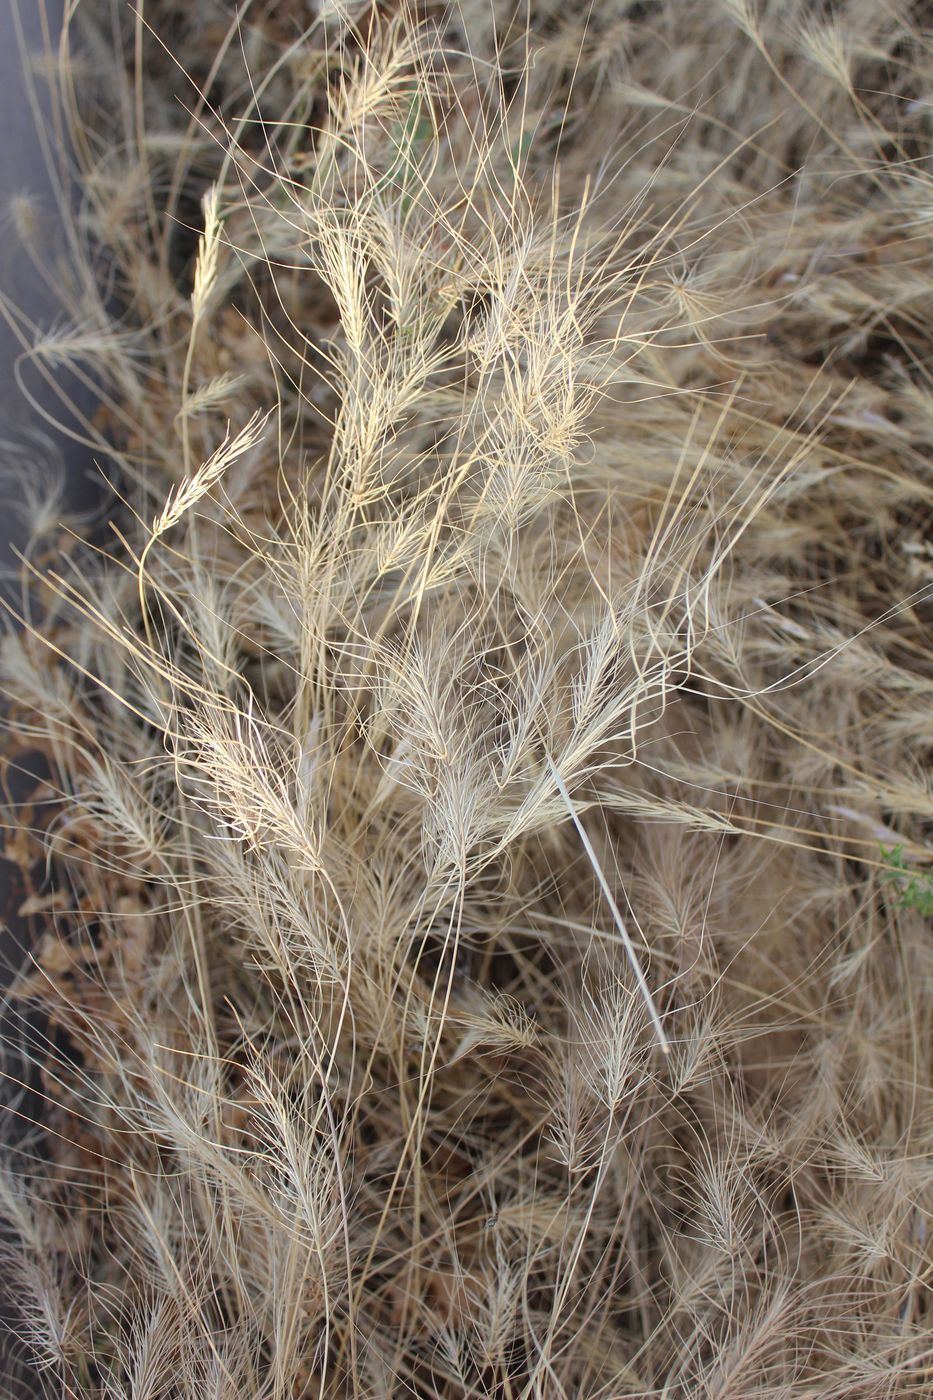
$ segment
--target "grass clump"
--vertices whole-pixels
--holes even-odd
[[[40,936],[7,1001],[12,1083],[18,1027],[33,1079],[13,1108],[31,1128],[4,1158],[5,1271],[28,1369],[69,1400],[389,1400],[566,1400],[924,1396],[932,1385],[931,1298],[933,944],[923,918],[933,805],[929,786],[931,409],[930,41],[913,6],[777,4],[323,4],[132,6],[84,0],[65,29],[54,119],[71,131],[77,204],[57,329],[20,327],[24,388],[66,366],[96,386],[100,408],[75,431],[120,470],[104,543],[50,547],[46,515],[24,569],[23,627],[2,641],[11,764],[41,753],[48,780],[8,818]]]

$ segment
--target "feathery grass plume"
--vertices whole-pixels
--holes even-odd
[[[202,322],[206,319],[209,304],[217,279],[222,223],[219,212],[220,191],[216,181],[203,197],[201,203],[203,227],[199,240],[195,264],[191,297],[191,322],[188,340],[188,346],[181,377],[181,406],[177,416],[181,429],[184,471],[190,473],[191,452],[190,443],[190,382],[193,369],[196,343]]]
[[[915,4],[737,0],[707,5],[480,0],[227,6],[220,0],[86,0],[70,8],[52,97],[53,130],[70,131],[76,188],[60,190],[63,267],[49,232],[30,254],[62,297],[55,328],[36,328],[3,296],[25,392],[83,376],[100,405],[69,428],[120,471],[107,544],[54,536],[55,480],[31,478],[20,629],[0,645],[8,765],[46,776],[2,817],[35,939],[5,1002],[2,1066],[23,1136],[2,1153],[3,1272],[26,1372],[68,1400],[624,1400],[875,1400],[931,1393],[933,1142],[929,509],[933,498],[933,186],[928,161],[933,50]]]
[[[255,447],[260,440],[269,415],[256,411],[231,439],[228,425],[224,439],[214,452],[193,475],[184,479],[169,495],[162,510],[152,521],[151,538],[155,540],[177,523],[185,513],[217,483],[232,463]]]
[[[153,519],[150,534],[140,555],[138,570],[138,581],[140,609],[146,628],[147,640],[151,641],[145,593],[145,565],[150,549],[159,538],[181,520],[185,513],[217,483],[232,463],[252,450],[260,441],[268,416],[256,411],[238,432],[231,438],[228,424],[224,439],[214,452],[193,475],[187,477],[171,491],[161,511]]]
[[[192,317],[195,322],[199,321],[206,313],[210,297],[216,283],[222,224],[219,212],[220,191],[216,182],[202,199],[203,228],[199,241],[195,266],[191,299]]]

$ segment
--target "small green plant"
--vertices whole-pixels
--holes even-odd
[[[898,907],[913,910],[925,917],[933,917],[933,873],[911,871],[905,863],[903,845],[896,845],[889,849],[881,846],[881,855],[887,867],[882,874],[882,879],[887,882],[897,884],[899,893]]]

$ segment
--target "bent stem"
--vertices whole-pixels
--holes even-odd
[[[619,932],[629,963],[646,1006],[662,1052],[667,1056],[670,1052],[670,1045],[630,935],[612,893],[588,835],[579,818],[565,783],[552,758],[548,755],[547,759],[551,774],[578,834]]]
[[[153,651],[153,638],[145,592],[145,567],[147,556],[158,535],[152,533],[147,540],[140,555],[138,570],[138,594],[140,609],[144,627],[146,642],[149,649]]]

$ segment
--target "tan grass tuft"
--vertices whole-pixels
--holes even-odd
[[[53,129],[71,134],[58,209],[29,254],[62,298],[53,326],[32,326],[5,288],[0,307],[20,349],[15,378],[40,413],[77,378],[97,404],[68,429],[117,471],[105,530],[86,543],[56,527],[63,497],[42,434],[2,446],[12,476],[27,477],[19,618],[0,646],[10,771],[2,822],[35,938],[5,1002],[4,1068],[20,1137],[1,1156],[2,1265],[23,1371],[68,1400],[897,1400],[931,1395],[933,1296],[933,823],[930,512],[933,501],[933,177],[928,165],[933,52],[916,4],[795,0],[334,3],[81,0],[69,13],[53,94]]]

